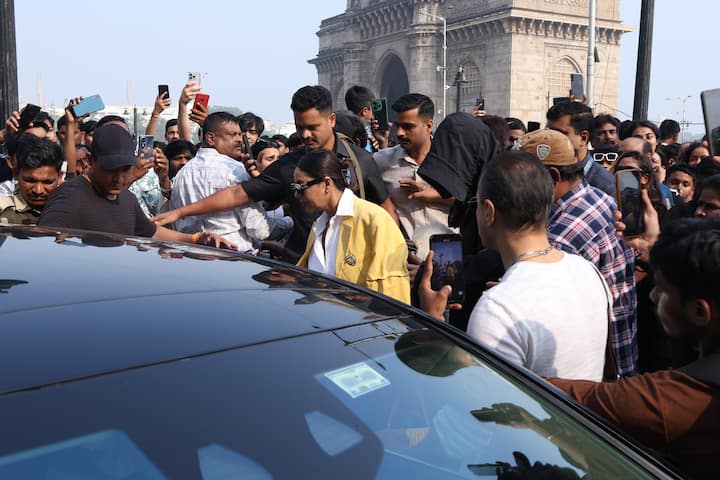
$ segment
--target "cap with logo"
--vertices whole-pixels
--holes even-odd
[[[541,129],[527,134],[518,139],[513,149],[524,151],[531,154],[540,160],[544,164],[550,166],[568,166],[577,164],[574,148],[568,137],[564,134],[555,130],[547,129]]]
[[[121,126],[116,124],[107,124],[95,130],[91,149],[93,157],[104,169],[111,170],[136,165],[135,148],[134,143],[129,132]]]

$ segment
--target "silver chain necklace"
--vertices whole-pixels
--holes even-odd
[[[537,256],[546,255],[552,252],[553,248],[554,247],[550,246],[546,248],[541,250],[534,250],[523,253],[517,256],[515,262],[518,262],[525,258]]]

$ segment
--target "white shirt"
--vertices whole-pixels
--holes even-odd
[[[13,196],[17,188],[17,180],[8,180],[0,183],[0,196]]]
[[[212,148],[199,148],[196,156],[181,169],[173,180],[172,192],[168,209],[175,209],[198,201],[218,191],[250,179],[250,177],[242,163],[218,152]],[[253,240],[260,241],[268,237],[270,229],[264,208],[258,201],[234,209],[205,215],[184,217],[175,223],[176,229],[186,233],[209,231],[220,235],[238,246],[238,250],[255,252]]]
[[[336,259],[338,246],[340,226],[344,217],[353,217],[354,205],[353,203],[354,197],[352,190],[346,188],[341,196],[334,216],[330,219],[327,213],[323,212],[318,218],[313,227],[315,235],[315,239],[312,250],[308,258],[308,269],[324,273],[335,276]],[[326,226],[325,243],[323,248],[323,236]]]
[[[484,293],[471,313],[468,328],[468,334],[514,363],[525,367],[539,375],[572,379],[602,380],[608,324],[609,295],[605,282],[590,263],[576,255],[564,253],[562,260],[553,263],[519,262],[510,267],[497,285]]]

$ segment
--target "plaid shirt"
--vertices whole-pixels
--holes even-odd
[[[582,256],[596,266],[603,276],[612,294],[612,339],[619,374],[625,376],[637,374],[638,369],[637,333],[636,312],[637,304],[634,265],[635,259],[631,249],[621,240],[617,238],[613,224],[616,205],[611,197],[583,181],[554,203],[548,223],[548,235],[551,242],[558,249]]]

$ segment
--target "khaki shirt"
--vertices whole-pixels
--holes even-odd
[[[28,205],[19,193],[14,194],[16,195],[5,197],[0,197],[0,224],[11,224],[34,225],[38,222],[41,212]]]
[[[428,240],[430,235],[449,233],[455,231],[448,228],[448,214],[450,207],[444,204],[427,202],[408,198],[408,190],[400,186],[399,180],[414,180],[424,185],[431,186],[417,174],[419,166],[414,159],[407,154],[399,144],[398,146],[384,149],[372,155],[376,163],[388,193],[396,208],[399,219],[406,233],[418,246],[418,253],[424,258],[429,247]],[[421,226],[421,231],[415,232]]]

